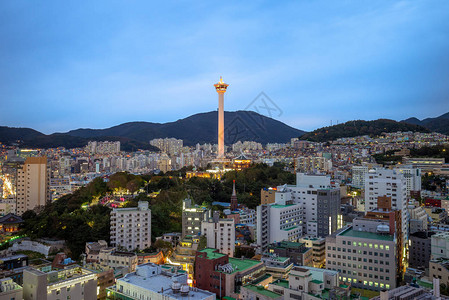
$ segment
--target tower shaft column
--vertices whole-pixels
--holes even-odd
[[[220,80],[218,83],[214,84],[214,86],[218,94],[218,129],[218,141],[217,158],[221,159],[225,158],[224,149],[224,93],[226,92],[227,88],[229,85],[223,82],[222,78],[220,76]]]
[[[219,102],[218,109],[218,158],[224,158],[224,93],[218,93]]]

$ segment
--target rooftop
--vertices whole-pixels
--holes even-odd
[[[394,237],[391,235],[384,235],[376,233],[369,232],[363,231],[356,231],[351,227],[346,230],[342,231],[339,235],[340,236],[352,237],[357,238],[371,239],[387,241],[393,241]]]
[[[273,282],[272,283],[272,284],[276,285],[286,288],[290,287],[289,286],[289,281],[284,279],[279,279]]]
[[[207,253],[207,258],[210,259],[215,259],[220,258],[227,255],[218,252],[217,249],[210,248],[206,248],[198,252]]]
[[[234,271],[230,273],[232,274],[240,271],[244,271],[251,268],[259,264],[264,264],[260,261],[249,259],[242,259],[229,257],[229,263],[231,263],[234,268]]]
[[[252,291],[260,294],[266,297],[272,298],[274,299],[282,297],[282,295],[271,291],[266,289],[262,286],[257,286],[250,284],[243,287],[246,288]]]
[[[156,293],[163,294],[165,297],[173,299],[173,298],[178,299],[187,298],[178,293],[174,293],[172,289],[172,285],[174,278],[178,282],[182,284],[184,280],[182,278],[187,279],[185,274],[162,273],[152,274],[153,268],[158,268],[159,266],[149,263],[138,267],[139,270],[135,272],[126,274],[123,278],[117,280],[116,286],[109,289],[118,292],[117,289],[122,283],[123,285],[130,284],[146,290],[152,291]],[[190,288],[190,292],[188,298],[191,300],[200,300],[208,297],[213,294],[204,290],[194,288]]]

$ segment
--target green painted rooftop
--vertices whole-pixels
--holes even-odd
[[[286,288],[290,287],[289,286],[289,281],[284,279],[279,279],[273,282],[272,283],[272,284]]]
[[[391,235],[385,235],[374,233],[362,231],[358,231],[354,230],[351,228],[348,229],[340,233],[339,236],[353,237],[358,238],[371,239],[387,241],[393,241],[394,237]]]
[[[209,248],[205,248],[205,249],[198,251],[200,252],[207,253],[207,258],[210,259],[215,259],[220,258],[226,255],[218,252],[213,252],[217,250],[218,249]]]
[[[319,280],[315,280],[315,279],[310,282],[312,282],[316,284],[322,284],[323,282]]]
[[[275,299],[278,298],[282,297],[282,295],[271,291],[266,289],[261,286],[257,286],[249,284],[250,285],[243,286],[246,288],[250,290],[260,294],[267,297]]]
[[[262,264],[262,262],[260,261],[249,259],[242,259],[229,257],[229,263],[231,263],[234,267],[237,266],[237,270],[235,267],[233,272],[231,274],[236,272],[239,271],[243,271],[247,269],[251,268],[259,264]]]

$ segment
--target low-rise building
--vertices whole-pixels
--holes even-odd
[[[116,251],[115,248],[107,248],[101,250],[99,254],[99,263],[102,265],[109,266],[115,269],[122,269],[126,273],[135,271],[137,264],[138,260],[136,254],[132,252],[126,252]]]
[[[23,290],[21,286],[12,280],[12,278],[7,277],[5,278],[0,279],[0,300],[19,300],[23,299]]]
[[[350,295],[350,285],[339,284],[339,274],[337,271],[301,266],[296,266],[291,270],[288,280],[278,280],[273,282],[268,285],[268,290],[284,295],[284,299],[305,299],[310,300],[333,299],[349,299]]]
[[[296,265],[300,265],[313,266],[313,249],[306,247],[306,243],[283,241],[281,242],[273,243],[268,246],[267,252],[271,254],[275,254],[281,257],[286,257],[290,258],[292,263]]]
[[[313,267],[320,268],[325,265],[325,256],[326,242],[325,238],[306,237],[302,237],[299,241],[300,243],[304,243],[307,248],[311,248],[312,250],[312,257]],[[298,263],[298,265],[310,266],[310,264],[306,261],[301,264]]]
[[[75,265],[65,269],[57,270],[41,270],[31,268],[23,271],[23,300],[45,300],[68,299],[97,299],[97,282],[96,273],[90,270]]]
[[[248,300],[258,299],[261,300],[282,300],[284,299],[283,295],[266,289],[262,286],[258,285],[249,284],[241,287],[240,295],[241,299]]]
[[[179,242],[172,255],[167,261],[176,265],[181,265],[184,271],[186,271],[190,274],[193,274],[194,270],[194,266],[196,253],[200,242],[200,237],[187,235]]]
[[[216,299],[216,294],[197,288],[189,287],[187,283],[187,275],[184,273],[172,273],[166,270],[163,270],[161,266],[151,263],[138,266],[136,272],[130,273],[126,275],[122,278],[117,280],[116,285],[107,289],[108,299],[115,300],[123,299],[140,300],[144,299],[161,300],[181,299],[200,300],[212,300]]]
[[[439,259],[434,259],[430,260],[429,265],[429,277],[432,278],[438,278],[441,284],[445,284],[447,287],[449,284],[449,259],[437,258]]]
[[[138,265],[144,264],[148,263],[161,264],[165,263],[165,259],[164,255],[162,251],[158,251],[160,252],[150,253],[137,253],[138,261]]]
[[[408,299],[421,300],[436,300],[449,299],[447,297],[440,295],[439,288],[439,283],[436,289],[434,283],[434,290],[430,291],[421,287],[410,286],[410,285],[401,286],[397,288],[388,290],[384,290],[380,292],[380,295],[372,298],[369,300],[404,300]]]
[[[283,279],[287,278],[289,273],[293,266],[293,264],[290,259],[289,257],[283,257],[273,253],[274,254],[267,254],[263,256],[262,255],[261,261],[265,264],[266,268],[266,272],[270,274],[274,279],[283,278]]]
[[[260,278],[266,274],[266,269],[263,263],[259,261],[248,259],[244,259],[232,258],[225,254],[219,253],[217,249],[207,248],[197,252],[195,266],[195,278],[196,286],[214,293],[221,298],[225,296],[229,297],[238,298],[241,287],[252,282]]]

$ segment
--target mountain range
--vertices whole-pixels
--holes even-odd
[[[15,128],[0,126],[0,142],[6,144],[16,143],[24,147],[46,148],[61,147],[72,148],[85,146],[89,140],[105,141],[120,141],[124,151],[131,151],[139,149],[156,150],[158,149],[148,144],[151,139],[171,137],[182,139],[185,145],[192,146],[198,143],[217,143],[217,127],[218,115],[216,111],[196,114],[173,122],[163,123],[141,122],[130,122],[104,129],[90,129],[86,128],[73,130],[63,133],[55,133],[47,135],[30,128]],[[232,144],[238,141],[255,141],[263,144],[270,143],[284,143],[289,142],[291,138],[300,137],[307,140],[324,142],[342,137],[350,137],[362,135],[377,135],[383,132],[409,131],[420,132],[427,132],[434,131],[449,135],[449,112],[438,117],[420,120],[416,118],[411,118],[398,122],[393,120],[383,119],[371,121],[356,120],[332,126],[320,128],[308,133],[294,128],[272,118],[250,111],[237,111],[235,112],[225,112],[225,144]]]
[[[415,132],[430,132],[430,130],[422,126],[413,124],[399,122],[387,119],[379,119],[371,121],[358,120],[350,121],[340,124],[332,126],[320,128],[308,133],[304,134],[301,139],[317,142],[325,142],[334,140],[340,138],[361,136],[365,135],[376,136],[381,134],[384,132],[410,131]]]
[[[419,125],[427,128],[431,130],[432,131],[441,133],[447,135],[449,135],[449,112],[438,117],[432,118],[428,118],[421,120],[418,119],[414,117],[403,120],[400,122],[405,123]]]
[[[64,147],[68,148],[85,146],[89,140],[108,140],[112,141],[121,140],[122,150],[143,149],[155,150],[148,144],[151,139],[171,137],[182,139],[185,145],[191,146],[200,143],[217,143],[217,129],[218,115],[216,111],[196,114],[173,122],[163,123],[141,122],[131,122],[104,129],[78,129],[63,133],[57,133],[46,135],[30,128],[20,128],[0,127],[0,142],[7,144],[19,141],[21,145],[25,146],[42,148],[57,147]],[[238,111],[234,112],[225,112],[225,144],[232,144],[238,141],[255,141],[264,144],[289,142],[291,138],[303,135],[304,131],[296,129],[281,122],[251,111]]]

